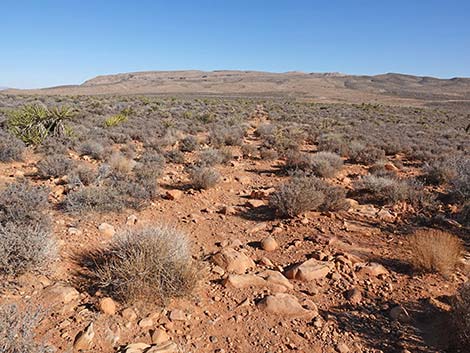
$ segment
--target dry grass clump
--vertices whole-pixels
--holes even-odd
[[[211,188],[217,184],[221,178],[220,173],[216,170],[210,167],[204,166],[192,166],[188,171],[190,176],[191,184],[195,189],[207,189]]]
[[[340,156],[336,154],[331,152],[324,151],[313,154],[310,159],[310,167],[313,173],[318,176],[328,178],[332,177],[338,172],[339,172],[343,165],[343,162]]]
[[[158,304],[166,303],[170,298],[186,296],[191,293],[197,284],[198,276],[198,269],[191,256],[190,244],[186,236],[176,229],[168,226],[154,226],[135,230],[128,230],[116,236],[106,249],[87,255],[80,260],[82,265],[89,270],[89,278],[97,288],[120,301],[125,302],[141,301],[150,302],[154,301]]]
[[[34,331],[35,328],[41,320],[41,316],[39,310],[27,310],[22,314],[16,304],[6,304],[1,306],[0,307],[0,352],[11,353],[53,353],[55,350],[42,343],[36,342],[36,339]]]
[[[337,187],[331,186],[324,181],[315,177],[301,176],[294,176],[289,182],[281,186],[276,192],[271,195],[269,202],[270,207],[274,208],[279,215],[283,217],[294,217],[308,211],[320,210],[321,211],[338,211],[346,208],[345,194],[345,190]]]
[[[198,139],[194,136],[193,135],[189,135],[185,137],[180,141],[180,150],[183,152],[191,152],[197,150],[199,147],[199,143]]]
[[[457,345],[465,349],[470,346],[470,282],[465,282],[459,289],[453,301],[452,322],[455,328],[455,332],[457,337]]]
[[[354,140],[349,146],[348,157],[352,162],[366,165],[370,165],[379,161],[385,159],[385,153],[382,149],[372,146],[363,144]]]
[[[412,254],[410,260],[413,267],[420,271],[433,272],[437,272],[448,276],[455,268],[461,257],[463,249],[461,240],[457,237],[451,234],[438,230],[432,229],[430,230],[422,230],[418,231],[410,237],[409,242]]]

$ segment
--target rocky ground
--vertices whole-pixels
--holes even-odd
[[[38,337],[62,352],[78,351],[139,353],[144,352],[310,352],[440,352],[448,347],[447,322],[450,309],[449,300],[458,286],[467,280],[464,266],[448,279],[436,274],[415,274],[406,262],[411,255],[406,245],[406,238],[413,225],[408,218],[405,204],[386,207],[360,203],[352,198],[348,199],[350,210],[333,213],[310,212],[293,219],[276,219],[267,207],[267,198],[287,177],[278,172],[283,160],[265,161],[242,157],[239,147],[232,147],[235,158],[230,164],[217,167],[224,180],[212,189],[199,191],[188,188],[182,166],[168,163],[159,183],[162,197],[140,212],[130,210],[122,213],[71,217],[57,211],[50,211],[60,246],[60,259],[44,274],[27,274],[4,284],[1,302],[18,302],[24,309],[40,306],[44,317],[38,328]],[[76,277],[78,269],[74,255],[106,244],[117,231],[150,223],[162,223],[174,225],[188,234],[193,242],[194,257],[201,262],[201,280],[193,296],[172,301],[164,308],[141,305],[122,305],[100,293],[87,291]],[[346,164],[342,171],[328,181],[353,191],[353,182],[368,172],[366,166]],[[25,162],[0,165],[2,183],[32,172],[37,155],[32,154]],[[410,174],[419,172],[401,154],[389,159],[388,168]],[[52,187],[50,201],[57,204],[63,196],[64,188],[59,178],[42,182]],[[256,145],[260,143],[252,133],[260,121],[256,116],[245,142]],[[304,151],[313,147],[305,145]]]

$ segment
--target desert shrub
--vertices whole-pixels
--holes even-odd
[[[418,231],[409,238],[409,243],[411,251],[410,261],[414,268],[421,271],[434,272],[438,272],[444,275],[449,275],[454,270],[462,255],[463,249],[462,243],[459,238],[451,234],[438,230],[433,229],[429,230],[422,230]]]
[[[212,166],[217,165],[223,163],[224,159],[224,157],[221,152],[220,150],[209,148],[210,149],[203,150],[199,155],[199,164],[208,166]]]
[[[453,192],[457,198],[462,200],[466,200],[470,199],[470,157],[462,157],[455,162],[455,175],[450,181],[451,186]]]
[[[70,128],[66,125],[66,121],[73,119],[73,112],[68,107],[56,107],[50,108],[40,105],[26,105],[20,109],[11,112],[7,121],[7,125],[10,131],[17,137],[25,143],[29,145],[37,145],[43,142],[48,136],[66,136],[71,134]]]
[[[336,154],[324,151],[313,154],[309,154],[296,151],[291,151],[287,153],[286,162],[286,167],[289,169],[294,169],[312,173],[313,174],[320,177],[332,177],[343,167],[343,160]]]
[[[113,172],[122,175],[127,175],[131,173],[136,164],[136,163],[133,159],[128,158],[120,153],[114,152],[110,157],[108,161],[108,163]]]
[[[343,162],[339,155],[329,152],[323,151],[325,152],[320,152],[313,154],[310,158],[310,167],[313,173],[318,176],[323,177],[332,177],[343,167]]]
[[[319,151],[327,151],[335,153],[341,156],[346,157],[349,152],[349,148],[347,143],[343,136],[336,134],[322,134],[318,139],[317,143],[317,147]]]
[[[24,153],[25,147],[24,143],[20,140],[1,130],[0,131],[0,162],[4,162],[21,161]]]
[[[462,352],[470,346],[470,282],[465,282],[459,289],[457,293],[452,302],[453,311],[452,312],[452,323],[455,329],[456,342],[456,346],[459,346],[459,348],[463,348]]]
[[[8,275],[18,275],[28,271],[39,269],[56,257],[56,246],[48,226],[40,223],[34,224],[9,222],[4,225],[0,223],[0,273]]]
[[[160,176],[163,172],[165,167],[165,157],[161,154],[155,151],[147,150],[142,155],[138,160],[139,164],[135,167],[140,175],[151,175],[152,177],[156,177]]]
[[[316,189],[314,179],[309,177],[293,177],[289,182],[283,185],[275,192],[270,196],[269,203],[270,207],[276,210],[277,214],[283,217],[294,217],[308,211],[317,210],[323,204],[325,197],[322,191]]]
[[[369,168],[369,173],[375,176],[379,177],[396,178],[397,173],[395,172],[397,171],[387,169],[386,166],[388,162],[387,160],[379,160],[371,166]]]
[[[375,147],[361,144],[360,142],[354,141],[348,146],[348,156],[351,161],[355,163],[369,165],[381,160],[385,160],[385,153],[382,149]]]
[[[194,151],[198,149],[199,145],[198,139],[194,136],[192,135],[188,135],[180,141],[180,150],[183,152],[190,152]]]
[[[278,159],[278,154],[276,150],[264,147],[260,149],[260,155],[261,159],[266,160],[273,160]]]
[[[92,168],[84,164],[78,164],[74,169],[69,176],[69,184],[73,186],[87,186],[95,182],[99,174]]]
[[[262,124],[257,127],[254,133],[255,135],[256,136],[265,139],[269,137],[273,136],[276,134],[277,128],[274,124],[266,123],[267,124]]]
[[[73,146],[74,140],[66,136],[64,137],[53,137],[49,136],[38,146],[36,148],[37,152],[39,152],[46,156],[52,154],[61,155],[65,155],[68,153],[68,149]]]
[[[243,142],[245,132],[243,128],[239,126],[235,126],[215,125],[212,129],[209,134],[209,141],[212,146],[219,147],[226,145],[231,146],[240,146]]]
[[[455,159],[444,159],[436,159],[430,163],[426,163],[423,168],[424,175],[424,179],[427,184],[434,185],[438,185],[442,184],[447,183],[451,180],[457,176]]]
[[[380,202],[389,203],[395,203],[399,201],[407,201],[413,204],[418,204],[425,201],[422,199],[423,195],[422,185],[421,185],[415,181],[407,180],[402,180],[395,178],[383,176],[367,175],[360,180],[358,184],[359,189],[371,194],[374,198]]]
[[[111,296],[123,302],[144,301],[155,301],[159,304],[165,304],[170,298],[186,296],[191,293],[197,282],[197,270],[191,256],[190,245],[185,235],[177,230],[167,226],[154,226],[136,230],[126,231],[115,237],[107,248],[85,256],[82,260],[82,264],[90,271],[94,286]]]
[[[302,173],[294,175],[288,183],[282,185],[276,192],[271,195],[269,202],[270,207],[276,210],[279,215],[283,217],[294,217],[302,213],[309,211],[339,211],[347,209],[348,205],[346,201],[346,190],[340,187],[330,185],[325,181],[316,177]]]
[[[25,180],[20,180],[7,185],[0,193],[0,223],[4,225],[8,223],[24,223],[28,224],[41,223],[45,222],[46,218],[43,213],[43,210],[47,208],[49,190],[45,187],[34,186]]]
[[[5,304],[0,307],[0,351],[6,353],[51,353],[55,350],[38,341],[35,335],[34,331],[36,327],[40,322],[42,318],[41,312],[38,310],[25,310],[22,314],[16,304]]]
[[[63,155],[54,154],[45,157],[38,161],[36,165],[37,169],[37,175],[41,178],[46,179],[52,177],[59,177],[64,176],[69,174],[72,169],[74,165],[72,160]]]
[[[171,150],[164,153],[165,158],[168,162],[178,164],[184,164],[185,162],[185,157],[183,153],[180,150],[174,149]]]
[[[108,152],[103,145],[96,141],[91,140],[87,140],[80,144],[77,148],[77,152],[82,156],[88,156],[97,160],[104,160],[108,154]]]
[[[241,151],[244,158],[256,156],[258,149],[256,145],[248,144],[243,144],[241,147]]]
[[[218,171],[210,167],[206,166],[196,166],[198,165],[190,167],[188,171],[189,173],[191,184],[195,189],[207,189],[211,188],[216,185],[219,181],[221,177]]]
[[[221,158],[221,163],[224,164],[228,164],[233,158],[233,154],[232,149],[228,146],[222,146],[219,150],[219,151]]]
[[[68,213],[77,214],[94,211],[95,212],[104,212],[119,211],[125,206],[121,195],[113,188],[102,186],[90,185],[92,186],[81,187],[68,193],[62,204],[63,209]]]

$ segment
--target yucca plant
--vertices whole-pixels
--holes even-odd
[[[66,125],[66,121],[73,119],[73,113],[71,109],[63,106],[50,108],[37,104],[32,105],[27,105],[18,110],[10,112],[7,121],[7,125],[10,131],[18,138],[28,145],[40,145],[48,136],[59,137],[71,135],[71,129]]]
[[[123,122],[127,121],[128,119],[127,115],[121,113],[110,117],[106,119],[104,123],[105,127],[113,127],[118,125]]]

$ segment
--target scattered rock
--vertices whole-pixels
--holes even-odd
[[[385,267],[380,264],[376,263],[369,263],[364,266],[359,270],[359,274],[371,277],[377,277],[381,275],[387,275],[390,273],[389,272]]]
[[[251,207],[252,208],[256,208],[261,207],[266,205],[265,201],[261,200],[253,199],[251,199],[246,202],[247,206]]]
[[[154,346],[149,349],[144,352],[146,353],[178,353],[179,349],[177,344],[173,342],[168,342],[158,345]]]
[[[137,216],[132,214],[128,216],[126,221],[126,225],[134,225],[136,224],[138,220]]]
[[[154,326],[154,322],[152,318],[147,317],[142,319],[138,322],[138,326],[145,329]]]
[[[169,317],[171,321],[185,321],[187,317],[183,310],[177,309],[175,309],[171,311]]]
[[[254,234],[263,230],[266,229],[267,226],[266,223],[260,223],[253,227],[249,230],[248,231],[249,234]]]
[[[292,290],[294,287],[292,283],[281,273],[277,271],[268,270],[260,274],[261,278],[262,277],[269,283],[285,287]]]
[[[310,259],[301,264],[295,266],[285,272],[286,277],[289,279],[294,279],[302,281],[310,281],[326,277],[329,273],[331,269],[332,265],[328,263],[321,262],[315,259]]]
[[[105,314],[110,315],[114,315],[116,312],[116,304],[112,298],[107,297],[102,299],[99,302],[99,309]]]
[[[128,344],[125,348],[125,352],[128,353],[141,353],[151,347],[150,345],[142,342],[136,342],[138,343],[134,343]]]
[[[362,295],[361,291],[357,288],[353,288],[353,289],[348,290],[345,292],[345,296],[346,298],[350,303],[355,305],[360,303],[362,300]]]
[[[251,184],[252,181],[250,177],[246,176],[238,176],[235,178],[240,184],[245,185],[247,185]]]
[[[152,343],[155,344],[161,344],[166,342],[170,340],[170,336],[168,335],[166,331],[160,328],[156,328],[151,334]]]
[[[283,293],[278,293],[273,295],[269,295],[264,298],[258,303],[258,307],[270,313],[279,315],[294,316],[302,316],[310,313],[309,311],[303,308],[300,304],[296,297],[292,295]]]
[[[212,261],[217,265],[221,267],[226,271],[240,274],[245,273],[247,269],[255,268],[255,262],[249,257],[243,253],[230,248],[225,248],[216,254],[212,257]]]
[[[95,334],[93,326],[93,322],[91,322],[84,330],[79,332],[76,336],[74,340],[73,347],[75,351],[88,350],[91,348]]]
[[[83,234],[83,232],[77,228],[73,227],[69,227],[67,231],[69,235],[74,236],[79,236]]]
[[[136,321],[137,319],[137,315],[133,308],[126,308],[121,312],[121,316],[126,320],[130,322]]]
[[[390,211],[385,209],[381,209],[377,214],[377,218],[382,221],[387,222],[393,222],[396,220],[396,216],[393,215]]]
[[[98,228],[99,232],[106,237],[110,237],[114,236],[115,232],[115,228],[111,225],[107,223],[101,223]]]
[[[387,162],[389,163],[384,164],[384,168],[389,171],[396,171],[400,170],[391,162]]]
[[[62,304],[67,304],[76,301],[80,298],[80,294],[76,289],[71,286],[67,285],[63,283],[57,283],[53,285],[45,288],[43,294],[43,301],[47,303],[51,303],[52,305],[61,303]]]
[[[261,241],[261,246],[263,250],[268,251],[273,251],[277,249],[278,248],[278,244],[276,240],[273,237],[269,236],[268,236]]]
[[[173,189],[175,190],[170,190],[166,191],[165,196],[166,199],[171,200],[176,200],[180,199],[183,195],[183,193],[181,190]]]

